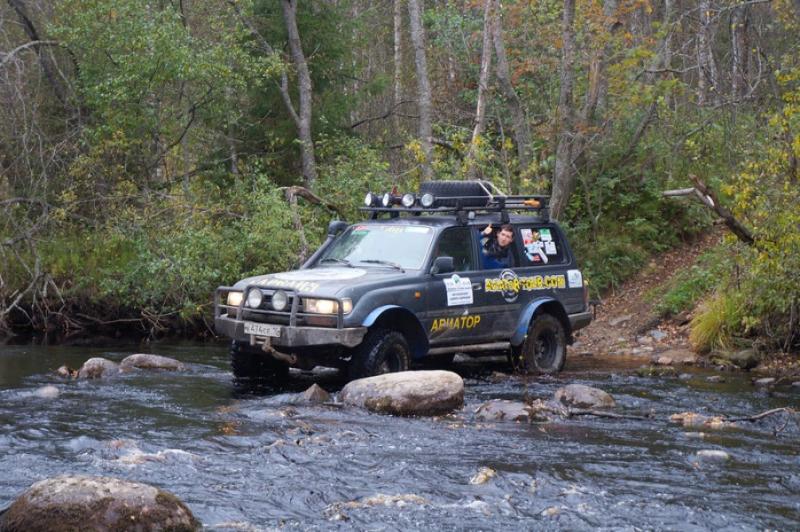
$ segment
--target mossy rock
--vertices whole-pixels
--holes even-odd
[[[118,530],[143,531],[170,531],[179,532],[200,530],[201,524],[193,515],[186,505],[174,495],[149,485],[131,482],[109,477],[96,477],[76,475],[67,475],[44,480],[34,484],[19,497],[0,518],[0,532],[28,532],[58,530]]]

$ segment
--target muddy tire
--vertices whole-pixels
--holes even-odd
[[[234,377],[234,382],[246,384],[250,383],[261,384],[280,384],[288,378],[289,366],[276,360],[259,348],[255,348],[233,341],[230,350],[231,367]]]
[[[356,347],[353,351],[348,370],[350,379],[357,379],[393,372],[408,371],[410,364],[410,349],[404,336],[399,332],[387,329],[376,328],[369,331],[360,345]]]
[[[526,339],[521,348],[512,350],[512,365],[515,371],[526,374],[533,373],[557,373],[563,369],[566,359],[566,333],[560,320],[549,314],[542,314],[535,317],[529,328]]]

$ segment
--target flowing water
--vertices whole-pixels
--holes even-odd
[[[531,379],[527,386],[513,378],[494,383],[488,372],[466,362],[454,367],[466,380],[466,405],[462,413],[435,419],[399,418],[328,406],[289,406],[289,389],[258,394],[244,393],[232,386],[225,346],[196,344],[150,346],[148,351],[180,359],[189,369],[179,373],[143,371],[102,380],[69,382],[54,376],[53,370],[65,363],[75,368],[94,355],[118,361],[141,348],[134,345],[110,349],[0,345],[0,510],[10,504],[30,483],[63,473],[112,476],[159,486],[180,496],[209,530],[315,529],[426,530],[482,529],[487,530],[551,529],[688,530],[797,529],[800,525],[800,430],[789,415],[783,414],[733,428],[703,432],[669,424],[668,415],[689,410],[710,415],[749,416],[775,407],[800,406],[800,389],[781,385],[767,392],[753,387],[747,374],[724,374],[725,383],[708,382],[709,373],[696,370],[680,378],[639,377],[633,370],[642,360],[568,359],[567,370],[555,379]],[[474,420],[474,409],[488,399],[548,398],[565,383],[580,383],[601,388],[616,397],[618,413],[654,415],[646,420],[579,417],[542,424],[487,423]],[[726,462],[698,459],[700,450],[723,450],[731,456]],[[336,390],[342,383],[324,375],[315,377],[326,389]],[[483,467],[497,472],[481,484],[470,482]],[[307,388],[312,378],[295,375],[292,390]],[[57,398],[40,391],[47,384],[58,388]]]

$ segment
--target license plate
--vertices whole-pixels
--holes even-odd
[[[259,336],[276,337],[280,337],[281,333],[281,329],[279,325],[249,322],[244,322],[244,333]]]

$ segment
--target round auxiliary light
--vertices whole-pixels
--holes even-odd
[[[391,194],[387,192],[383,195],[381,203],[382,203],[383,207],[387,207],[391,206],[392,202],[392,198]]]
[[[435,199],[433,195],[429,193],[426,193],[422,195],[420,199],[420,203],[423,207],[428,208],[432,207],[433,204]]]
[[[252,308],[256,308],[260,307],[263,299],[263,295],[260,289],[252,289],[248,292],[247,299],[247,303],[248,307]]]
[[[376,205],[378,201],[378,197],[374,194],[372,192],[368,192],[365,197],[364,199],[364,203],[366,207],[371,207]]]
[[[288,304],[288,296],[286,292],[282,290],[277,290],[273,295],[271,300],[271,304],[274,310],[279,311],[285,310]]]
[[[405,193],[402,197],[401,201],[403,206],[407,208],[409,208],[413,206],[415,202],[416,199],[414,195],[410,193]]]

